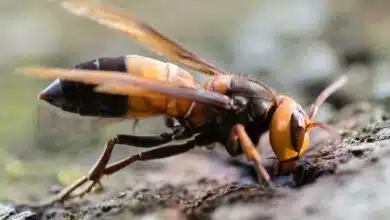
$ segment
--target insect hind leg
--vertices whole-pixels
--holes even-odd
[[[63,202],[67,200],[75,197],[82,196],[89,192],[96,184],[100,184],[100,178],[104,175],[108,175],[112,174],[137,161],[145,161],[149,160],[165,158],[176,155],[184,153],[190,150],[196,146],[198,142],[196,138],[191,140],[190,140],[183,144],[171,145],[158,148],[130,156],[117,162],[108,165],[108,161],[111,155],[113,149],[116,143],[113,138],[106,142],[106,146],[101,156],[89,173],[89,176],[83,176],[73,184],[69,186],[64,189],[58,194],[48,200],[39,203],[34,205],[28,205],[31,207],[42,207],[50,205],[56,202]],[[89,181],[91,181],[87,188],[83,190],[78,194],[74,195],[74,191],[85,185]]]
[[[173,145],[159,148],[135,155],[129,157],[119,162],[108,165],[112,152],[116,144],[121,144],[133,146],[135,147],[146,148],[156,147],[167,143],[173,140],[179,140],[191,137],[190,132],[185,132],[183,129],[183,132],[175,134],[176,133],[164,133],[154,136],[137,136],[120,134],[106,142],[104,150],[95,164],[89,171],[88,175],[82,177],[72,184],[65,188],[58,194],[48,200],[35,204],[26,204],[31,207],[42,207],[47,206],[56,202],[63,202],[68,199],[75,197],[82,196],[92,190],[93,186],[100,183],[100,178],[104,175],[109,175],[117,171],[138,160],[149,160],[167,157],[185,152],[196,146],[196,144],[200,139],[198,138],[181,145]],[[76,195],[73,195],[74,191],[85,185],[88,181],[91,181],[88,187],[80,193]]]
[[[100,178],[104,169],[107,165],[111,156],[113,149],[116,144],[120,144],[127,145],[135,147],[144,148],[150,148],[169,143],[170,141],[175,140],[179,140],[191,137],[193,135],[188,132],[182,131],[184,132],[176,134],[174,133],[163,133],[159,135],[153,136],[137,136],[121,134],[116,136],[115,138],[111,139],[106,143],[105,148],[102,154],[93,167],[90,171],[88,176],[89,180],[93,180],[95,181]]]
[[[103,172],[104,175],[108,175],[112,174],[137,161],[144,161],[156,159],[160,159],[165,158],[184,153],[188,151],[196,146],[196,140],[190,140],[183,144],[171,145],[162,147],[130,156],[118,162],[111,164],[110,164],[106,167],[105,168]]]
[[[136,136],[132,135],[122,134],[116,136],[115,141],[117,144],[121,144],[140,148],[147,148],[154,147],[165,144],[171,141],[175,138],[173,133],[161,133],[163,134],[152,136]]]

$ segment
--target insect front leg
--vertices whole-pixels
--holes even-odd
[[[261,163],[261,158],[259,153],[256,149],[253,143],[245,130],[244,126],[241,124],[236,124],[232,129],[227,143],[225,147],[229,154],[233,156],[236,156],[242,152],[244,153],[248,160],[254,162],[254,166],[260,183],[263,179],[267,185],[267,186],[272,187],[271,177],[267,171]]]

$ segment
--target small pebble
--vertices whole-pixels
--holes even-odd
[[[117,198],[122,198],[126,196],[128,194],[125,192],[120,192],[117,196]]]

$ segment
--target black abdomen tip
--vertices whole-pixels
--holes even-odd
[[[116,95],[100,93],[95,92],[94,89],[96,85],[87,84],[65,80],[57,79],[52,83],[38,95],[38,98],[44,100],[52,105],[60,108],[65,111],[79,114],[85,116],[112,117],[121,117],[125,116],[128,110],[128,96],[124,95]],[[101,58],[80,64],[73,67],[76,69],[101,70],[110,71],[127,72],[127,69],[125,61],[125,57],[117,57],[115,58]]]

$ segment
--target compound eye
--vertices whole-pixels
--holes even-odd
[[[300,150],[302,147],[303,146],[306,132],[306,127],[305,120],[302,114],[299,113],[301,112],[295,112],[291,115],[290,124],[290,140],[293,148],[298,152],[300,152]]]

